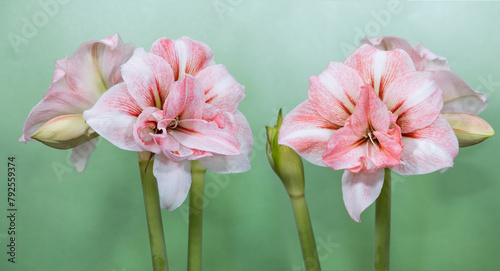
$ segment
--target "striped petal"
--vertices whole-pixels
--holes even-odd
[[[128,62],[122,67],[122,75],[130,94],[141,108],[153,107],[162,108],[163,104],[168,96],[168,88],[174,82],[172,69],[164,59],[153,54],[145,52],[143,48],[137,48]]]
[[[116,85],[104,93],[95,105],[91,109],[84,112],[83,115],[85,120],[93,130],[116,146],[123,149],[133,151],[142,151],[138,144],[134,141],[133,128],[138,116],[141,114],[141,109],[136,103],[134,99],[129,94],[125,83],[121,83]]]
[[[434,76],[432,72],[409,72],[395,79],[393,83],[387,88],[383,99],[389,110],[398,116],[397,123],[400,127],[403,134],[411,132],[426,127],[435,121],[439,115],[443,104],[442,99],[442,91],[433,79]]]
[[[412,175],[425,174],[453,166],[453,161],[458,154],[459,148],[458,141],[449,123],[441,115],[430,125],[422,129],[407,134],[403,134],[402,142],[403,146],[401,164],[390,168],[401,175]]]
[[[313,105],[316,110],[322,117],[335,124],[340,126],[344,125],[345,121],[353,111],[359,96],[360,89],[364,84],[357,71],[342,63],[336,62],[331,62],[325,71],[318,76],[311,76],[309,80],[310,84],[308,91],[309,102]]]
[[[401,38],[388,36],[385,36],[380,38],[374,38],[366,37],[360,41],[360,45],[367,44],[371,45],[381,50],[388,51],[397,49],[401,49],[405,51],[411,58],[417,70],[422,70],[423,64],[423,58],[418,50],[406,40]]]
[[[219,64],[215,65],[209,66],[202,70],[196,75],[196,79],[200,82],[205,94],[205,98],[206,102],[215,106],[224,111],[235,112],[240,102],[245,96],[244,91],[244,87],[235,80],[227,70],[225,66]]]
[[[219,128],[216,122],[207,122],[203,120],[182,120],[177,128],[170,131],[170,134],[181,144],[191,149],[195,149],[225,155],[236,155],[241,154],[240,150],[240,144],[235,136]]]
[[[201,86],[191,75],[187,75],[180,80],[173,83],[170,88],[170,92],[163,106],[166,119],[174,119],[177,117],[180,119],[201,119],[203,116],[205,98]]]
[[[340,128],[323,117],[316,111],[311,103],[307,100],[300,104],[285,116],[279,134],[278,144],[288,146],[295,150],[298,154],[311,163],[321,166],[326,166],[322,161],[322,155],[327,149],[328,142],[336,130]]]
[[[230,125],[226,125],[225,129],[232,130],[229,126],[235,126],[236,131],[235,135],[240,144],[240,148],[241,154],[237,155],[227,155],[229,156],[216,155],[199,159],[200,162],[211,171],[218,173],[238,173],[250,170],[250,155],[254,142],[250,126],[242,113],[237,111],[233,114],[226,113],[226,123],[230,123]]]
[[[365,44],[360,47],[347,58],[344,63],[358,71],[358,72],[365,83],[371,85],[379,96],[380,97],[384,97],[384,91],[396,78],[409,71],[415,71],[415,68],[411,58],[406,52],[400,49],[389,51],[382,51],[372,46]]]
[[[174,75],[175,80],[181,79],[185,74],[189,74],[195,76],[204,68],[210,65],[213,65],[213,53],[210,47],[204,43],[193,40],[187,37],[181,37],[180,39],[174,40],[163,38],[158,39],[152,44],[150,52],[159,56],[166,60],[171,65]]]

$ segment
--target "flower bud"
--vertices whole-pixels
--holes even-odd
[[[82,144],[98,136],[98,134],[87,125],[80,113],[75,115],[65,115],[54,118],[50,120],[38,129],[31,137],[32,138],[48,146],[59,149],[70,149]]]
[[[299,196],[303,195],[305,186],[304,181],[304,175],[303,164],[301,158],[294,150],[287,146],[283,145],[278,145],[278,135],[283,119],[281,110],[280,110],[276,126],[272,127],[266,127],[267,137],[266,149],[269,162],[274,171],[282,181],[287,191],[290,196]]]
[[[460,147],[464,147],[471,146],[477,144],[494,135],[494,131],[492,127],[484,120],[477,116],[471,114],[461,113],[445,113],[447,114],[442,114],[447,121],[449,122],[455,133],[458,139]]]

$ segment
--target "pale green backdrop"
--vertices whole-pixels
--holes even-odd
[[[480,115],[500,131],[500,17],[500,1],[288,1],[219,0],[211,1],[136,1],[2,0],[0,7],[0,82],[1,90],[0,197],[0,270],[84,270],[129,271],[151,269],[149,246],[136,154],[121,150],[102,139],[83,174],[75,173],[69,161],[69,152],[51,149],[39,143],[19,144],[22,125],[30,109],[40,100],[50,84],[56,59],[71,55],[78,45],[86,41],[104,38],[118,32],[125,41],[147,49],[159,37],[178,38],[185,35],[209,44],[214,51],[216,62],[225,64],[234,77],[246,87],[246,97],[239,106],[251,125],[255,138],[251,172],[230,175],[208,174],[204,229],[203,270],[303,270],[300,249],[290,204],[281,184],[268,165],[265,153],[265,126],[273,123],[280,107],[287,112],[307,97],[308,76],[320,74],[331,60],[343,61],[364,34],[375,36],[392,35],[403,37],[414,43],[421,41],[434,52],[447,57],[452,68],[472,86],[487,93],[491,106]],[[500,265],[500,210],[499,155],[500,136],[496,136],[480,145],[461,150],[454,167],[443,174],[435,173],[423,176],[394,177],[391,270],[497,270]],[[367,208],[359,225],[349,218],[342,201],[339,172],[305,163],[307,181],[306,192],[323,270],[370,270],[372,264],[374,207]],[[185,204],[177,210],[163,213],[164,224],[171,270],[185,270],[187,258],[187,208]],[[7,262],[7,219],[6,180],[7,156],[16,156],[17,174],[17,264]]]

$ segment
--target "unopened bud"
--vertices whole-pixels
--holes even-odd
[[[70,149],[82,144],[98,136],[96,132],[90,128],[84,120],[81,114],[75,115],[63,115],[50,120],[38,129],[31,137],[36,140],[48,146],[58,149]]]
[[[471,114],[461,113],[445,113],[447,114],[442,114],[452,127],[459,142],[459,147],[465,147],[474,145],[479,143],[494,135],[494,130],[486,121],[479,117]]]
[[[283,119],[281,109],[278,116],[277,126],[271,127],[266,127],[267,137],[266,149],[269,162],[274,171],[282,181],[287,191],[290,196],[299,196],[303,195],[305,186],[304,181],[304,175],[303,164],[301,158],[294,150],[287,146],[283,145],[278,145],[278,135]]]

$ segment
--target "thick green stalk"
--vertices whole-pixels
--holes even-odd
[[[189,226],[188,249],[188,271],[201,271],[202,261],[202,230],[203,208],[204,186],[206,169],[199,161],[191,161],[191,175],[192,181],[190,190]]]
[[[153,174],[153,160],[150,161],[150,152],[139,152],[138,157],[145,205],[147,222],[149,234],[153,268],[154,271],[168,271],[168,266],[165,242],[163,230],[162,220],[157,181]]]
[[[320,271],[321,269],[316,247],[313,231],[308,210],[304,194],[298,196],[290,196],[297,226],[303,257],[305,267],[307,271]]]
[[[390,231],[391,209],[391,173],[390,169],[386,168],[384,182],[380,195],[376,201],[375,234],[375,246],[374,269],[376,271],[389,271],[390,249]]]
[[[273,127],[266,127],[267,136],[266,149],[266,153],[271,167],[281,180],[290,198],[294,213],[303,255],[304,264],[307,271],[320,271],[321,269],[316,247],[313,231],[307,206],[305,198],[305,180],[303,164],[300,156],[291,148],[287,146],[278,144],[278,134],[283,121],[281,109],[278,115],[277,124]]]

